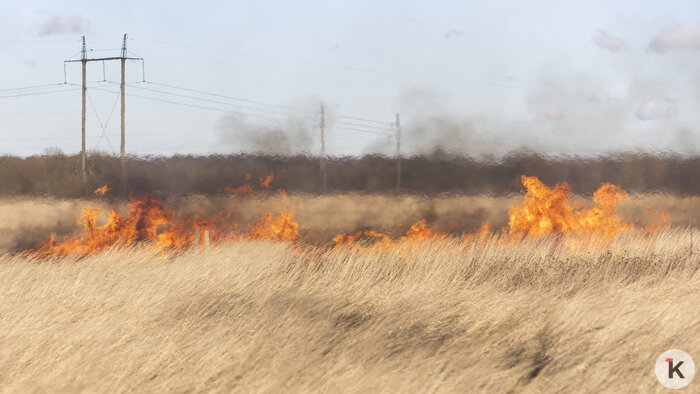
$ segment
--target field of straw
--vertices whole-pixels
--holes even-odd
[[[498,197],[486,196],[442,195],[432,197],[408,194],[394,195],[349,193],[328,195],[290,194],[284,207],[294,211],[299,230],[305,239],[315,242],[327,242],[337,234],[368,229],[375,229],[401,235],[414,223],[425,218],[428,224],[438,226],[442,231],[463,232],[475,231],[483,222],[489,222],[495,231],[507,225],[509,208],[524,201],[522,195]],[[60,236],[70,235],[80,230],[78,220],[84,207],[104,207],[102,219],[106,219],[107,207],[124,214],[127,210],[124,201],[98,200],[60,199],[48,198],[6,198],[0,200],[0,250],[22,250],[40,243],[53,231]],[[660,216],[668,214],[668,224],[672,226],[690,226],[693,217],[697,226],[700,222],[700,196],[681,197],[656,194],[638,194],[621,203],[617,211],[622,219],[643,226],[658,222]],[[181,215],[194,215],[209,216],[230,204],[235,207],[242,222],[249,222],[274,205],[279,196],[274,193],[249,196],[214,195],[210,196],[194,195],[168,198],[167,205]],[[574,196],[572,201],[590,205],[590,197]]]
[[[461,240],[447,239],[390,250],[352,246],[323,249],[260,241],[241,241],[214,246],[209,252],[189,251],[175,256],[141,248],[109,251],[80,260],[34,261],[6,255],[0,265],[3,286],[0,292],[0,383],[7,392],[81,391],[86,392],[163,391],[367,392],[570,391],[661,391],[652,369],[657,355],[672,347],[700,355],[700,314],[695,312],[700,301],[700,250],[690,251],[690,231],[670,228],[650,236],[629,231],[603,246],[571,247],[554,236],[515,244],[496,237],[464,246]]]
[[[663,391],[654,374],[654,362],[661,352],[675,347],[700,356],[700,231],[693,234],[687,224],[698,208],[699,199],[635,195],[619,207],[623,219],[648,211],[648,204],[671,215],[671,226],[651,233],[640,229],[621,232],[609,241],[582,243],[563,234],[517,240],[499,233],[509,206],[523,197],[441,197],[340,195],[308,198],[294,195],[302,242],[243,240],[216,243],[207,251],[196,249],[165,253],[146,246],[114,248],[79,259],[74,257],[37,258],[17,253],[18,241],[46,238],[47,229],[71,232],[84,202],[43,199],[5,201],[0,207],[4,254],[0,258],[0,387],[7,392],[188,392],[192,391],[241,392],[520,392],[630,392]],[[446,229],[454,222],[469,230],[488,219],[496,230],[492,236],[465,239],[457,235],[406,243],[390,248],[360,243],[333,245],[327,241],[333,233],[377,227],[401,233],[416,219],[425,218]],[[201,196],[169,201],[178,211],[215,209],[221,203]],[[242,213],[256,209],[257,202],[239,201]]]

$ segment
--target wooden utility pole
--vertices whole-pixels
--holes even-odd
[[[326,193],[327,187],[326,162],[325,153],[325,112],[324,105],[320,105],[320,123],[321,145],[320,164],[320,168],[322,184],[322,192]]]
[[[121,189],[123,194],[127,195],[127,173],[125,157],[125,67],[127,56],[127,34],[124,33],[121,57],[121,82],[120,86],[121,100],[121,138],[120,151]]]
[[[86,46],[85,37],[82,37],[82,51],[80,60],[68,60],[64,61],[64,75],[65,73],[65,64],[72,62],[82,62],[82,111],[81,134],[82,139],[81,158],[81,163],[82,181],[85,192],[88,192],[87,166],[86,151],[86,97],[87,89],[86,80],[86,70],[88,62],[99,61],[103,62],[103,80],[105,79],[104,62],[111,60],[121,60],[121,81],[120,85],[121,103],[121,146],[120,153],[121,175],[121,185],[123,193],[127,193],[126,185],[127,176],[126,172],[125,151],[125,72],[126,60],[137,60],[143,62],[142,58],[127,57],[127,34],[124,34],[123,43],[120,56],[116,57],[94,58],[88,58]],[[144,70],[143,63],[142,70]]]
[[[88,194],[87,185],[87,174],[86,151],[86,94],[87,90],[86,81],[86,77],[87,55],[85,37],[82,35],[82,49],[81,53],[82,73],[82,107],[81,130],[81,174],[84,194]]]
[[[402,173],[401,166],[401,134],[400,117],[398,113],[396,115],[396,176],[397,174],[396,183],[396,189],[399,190],[401,186],[401,171]]]

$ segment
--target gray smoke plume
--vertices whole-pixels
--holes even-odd
[[[218,122],[217,129],[222,147],[233,151],[249,153],[256,153],[272,155],[285,155],[304,154],[310,152],[313,147],[313,140],[311,132],[311,125],[302,120],[290,118],[282,121],[274,120],[255,122],[238,115],[227,115]]]

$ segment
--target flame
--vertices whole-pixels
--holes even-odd
[[[114,247],[133,246],[143,244],[150,244],[157,249],[181,249],[189,247],[194,243],[194,230],[199,227],[201,232],[208,231],[212,242],[241,238],[278,241],[297,240],[299,235],[298,224],[294,219],[294,212],[283,211],[277,215],[269,211],[263,214],[247,233],[241,233],[235,217],[235,209],[231,206],[207,219],[197,216],[189,218],[176,218],[173,210],[166,209],[162,201],[149,196],[138,198],[131,198],[126,217],[113,210],[109,211],[105,225],[96,224],[101,212],[99,208],[85,208],[78,222],[83,230],[81,234],[65,238],[58,242],[54,233],[32,252],[40,257],[61,256],[73,256],[82,257]]]
[[[294,212],[282,212],[276,215],[270,212],[267,212],[261,216],[256,224],[252,226],[246,237],[250,239],[279,241],[292,240],[297,240],[299,236],[298,224],[294,219]]]
[[[449,234],[441,232],[436,228],[432,228],[427,226],[425,218],[412,225],[406,233],[398,240],[401,242],[407,242],[424,241],[439,238],[445,238]]]
[[[486,241],[491,235],[491,226],[489,222],[484,222],[475,232],[471,233],[467,233],[463,235],[463,240],[466,242],[476,241],[482,243]]]
[[[627,194],[619,187],[608,183],[604,184],[593,194],[593,207],[589,209],[575,207],[570,204],[570,190],[568,184],[564,183],[558,184],[553,188],[548,187],[535,177],[522,176],[522,182],[527,191],[522,205],[513,207],[510,211],[509,226],[509,233],[513,235],[527,235],[537,237],[548,234],[569,234],[601,236],[607,240],[619,232],[631,228],[633,224],[623,222],[617,214],[617,203],[627,199]]]
[[[131,198],[127,206],[127,213],[124,217],[114,210],[108,211],[105,225],[96,224],[103,213],[98,208],[85,208],[78,222],[83,232],[59,241],[54,233],[32,252],[42,257],[71,255],[81,257],[113,247],[149,244],[158,249],[178,250],[190,247],[195,242],[194,229],[199,228],[200,232],[208,231],[211,242],[241,239],[297,242],[302,238],[286,193],[281,191],[272,211],[267,211],[242,230],[238,220],[238,213],[233,205],[209,217],[177,217],[173,210],[166,209],[163,201],[151,197]],[[525,236],[538,237],[550,234],[575,235],[575,241],[597,237],[609,239],[619,232],[632,228],[633,224],[622,221],[617,213],[618,203],[627,199],[627,195],[620,187],[605,183],[594,193],[591,207],[587,209],[571,203],[570,188],[565,182],[550,188],[535,177],[522,176],[522,182],[526,191],[522,204],[510,208],[508,227],[501,230],[513,238]],[[370,229],[335,236],[332,240],[335,245],[346,245],[363,248],[399,248],[403,251],[410,251],[414,245],[424,244],[428,241],[447,238],[452,234],[431,226],[423,219],[416,222],[400,237],[393,237],[387,233]],[[492,234],[490,224],[486,222],[475,232],[462,235],[464,248],[468,248],[476,242],[485,242]],[[239,194],[250,194],[258,187],[268,187],[274,179],[273,173],[259,179],[257,186],[250,185],[251,174],[246,175],[245,185],[236,188],[227,187],[227,191]],[[651,232],[667,224],[669,215],[660,213],[647,230]],[[106,185],[94,191],[101,195],[109,191]]]
[[[102,251],[113,246],[126,246],[148,241],[158,240],[159,236],[159,228],[172,220],[173,212],[163,209],[161,202],[147,196],[140,199],[133,199],[128,205],[128,217],[123,217],[114,210],[109,211],[107,223],[101,226],[97,225],[97,219],[101,210],[94,208],[85,208],[78,222],[83,228],[83,233],[75,236],[65,238],[62,242],[57,243],[55,234],[51,234],[50,238],[42,243],[36,252],[42,256],[60,256],[71,255],[84,256],[91,253]]]
[[[274,178],[273,173],[271,173],[269,174],[263,178],[264,177],[259,178],[259,183],[260,187],[264,188],[268,188],[270,184],[273,180]]]
[[[345,244],[350,245],[361,243],[367,243],[380,246],[388,249],[394,246],[394,244],[389,235],[373,230],[365,230],[357,232],[337,235],[331,240],[337,245]]]
[[[220,192],[228,193],[238,195],[250,195],[254,193],[257,188],[268,188],[273,180],[275,179],[273,172],[263,177],[260,177],[257,185],[252,185],[249,183],[252,177],[250,173],[247,173],[243,185],[235,187],[228,185],[223,188],[219,189]]]
[[[430,227],[426,224],[426,220],[422,219],[412,224],[405,234],[395,242],[388,234],[372,230],[365,230],[356,232],[337,235],[331,240],[337,245],[363,245],[376,246],[388,249],[398,245],[404,246],[411,245],[434,239],[446,238],[449,234],[440,231],[436,228]]]
[[[108,185],[103,185],[95,190],[93,193],[96,195],[100,196],[104,196],[110,189]]]
[[[668,226],[670,221],[671,216],[669,212],[663,211],[653,212],[652,206],[648,204],[647,210],[647,214],[652,215],[650,224],[646,226],[645,230],[649,233],[652,234],[657,231]]]

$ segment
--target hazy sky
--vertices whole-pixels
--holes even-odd
[[[700,2],[694,1],[453,1],[360,1],[348,2],[272,1],[168,2],[26,1],[0,0],[0,45],[3,55],[3,71],[0,75],[0,153],[31,156],[53,146],[72,153],[80,149],[80,89],[80,63],[67,65],[68,85],[8,90],[64,82],[64,61],[80,52],[80,36],[85,34],[90,57],[118,56],[122,33],[128,33],[130,55],[145,57],[146,84],[142,82],[141,63],[130,62],[127,67],[127,154],[212,153],[259,151],[286,153],[319,152],[319,105],[326,104],[327,150],[336,155],[375,152],[394,154],[394,113],[400,113],[403,132],[402,145],[406,153],[427,153],[439,148],[477,155],[500,155],[512,149],[525,148],[557,154],[594,154],[614,150],[647,149],[697,153],[700,147]],[[89,63],[88,148],[118,153],[119,127],[118,85],[104,82],[102,64]],[[105,80],[119,82],[118,61],[105,66]]]

